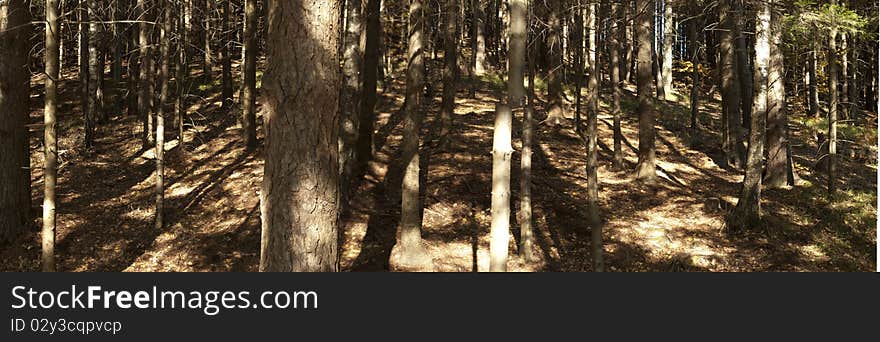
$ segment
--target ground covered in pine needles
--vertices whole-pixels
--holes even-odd
[[[808,122],[792,117],[792,149],[800,182],[796,187],[763,191],[764,224],[750,231],[730,235],[724,228],[724,215],[736,202],[742,172],[720,167],[718,98],[706,98],[701,113],[702,129],[696,135],[690,132],[687,100],[660,102],[657,126],[658,183],[648,186],[632,181],[638,137],[633,87],[625,91],[623,124],[625,169],[613,169],[611,117],[604,101],[600,117],[599,186],[607,269],[613,271],[874,271],[876,256],[876,159],[861,156],[876,156],[876,115],[868,116],[873,139],[845,144],[841,162],[841,195],[834,202],[825,198],[825,175],[814,168],[817,153]],[[262,151],[244,153],[235,118],[238,111],[221,109],[216,87],[192,87],[184,145],[168,127],[166,175],[166,226],[158,231],[153,226],[154,151],[141,149],[139,119],[112,112],[108,121],[98,124],[96,148],[83,149],[81,113],[78,108],[76,75],[66,74],[60,109],[57,254],[59,271],[257,271],[259,260],[259,196],[263,159]],[[436,271],[488,271],[492,129],[495,103],[504,96],[503,83],[495,76],[480,78],[475,99],[467,98],[466,81],[460,89],[450,144],[442,147],[435,143],[440,91],[432,91],[422,131],[423,237]],[[586,205],[585,144],[569,125],[563,127],[537,126],[533,158],[533,202],[536,262],[524,262],[517,251],[519,224],[512,218],[509,270],[515,271],[590,271],[590,238]],[[350,210],[345,216],[341,244],[341,267],[347,271],[387,271],[399,213],[401,167],[395,163],[402,129],[403,80],[390,80],[378,106],[377,155],[356,188]],[[0,265],[3,271],[38,271],[40,234],[34,230],[3,250]],[[42,132],[36,127],[31,134],[34,216],[39,216],[42,193]],[[515,115],[512,191],[513,216],[519,209],[520,112]],[[42,122],[42,97],[33,95],[32,123]],[[539,97],[537,119],[544,117]],[[31,94],[43,94],[40,85]],[[439,90],[440,80],[430,81]]]

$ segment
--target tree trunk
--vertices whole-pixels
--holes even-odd
[[[751,117],[754,100],[755,86],[753,83],[752,69],[750,65],[750,57],[749,50],[746,43],[746,36],[744,31],[747,31],[744,11],[742,0],[733,0],[733,11],[736,18],[734,28],[738,72],[739,82],[741,90],[741,116],[743,125],[746,129],[750,129]]]
[[[203,71],[204,83],[210,87],[213,82],[213,65],[211,41],[215,39],[212,36],[211,27],[212,13],[216,2],[212,0],[204,0],[204,6],[202,10],[202,18],[204,25],[202,32],[203,40]]]
[[[376,116],[374,111],[377,101],[377,88],[378,74],[381,54],[379,50],[382,38],[381,17],[381,0],[367,0],[364,15],[366,21],[364,51],[363,70],[362,77],[363,81],[361,99],[361,106],[359,114],[359,128],[356,157],[358,174],[364,170],[368,161],[372,159],[374,146],[373,140]]]
[[[757,9],[755,33],[755,44],[754,85],[757,89],[754,100],[751,118],[745,176],[742,185],[742,190],[738,201],[729,218],[729,227],[735,231],[756,226],[760,221],[761,208],[760,204],[762,180],[762,170],[764,146],[764,137],[767,115],[768,93],[768,74],[770,58],[770,34],[771,6],[770,2],[760,3]]]
[[[811,50],[808,55],[809,61],[808,73],[809,79],[809,113],[811,117],[818,117],[819,113],[818,80],[818,58],[815,43],[811,43]]]
[[[622,142],[623,138],[621,128],[621,108],[620,104],[621,96],[621,74],[626,68],[620,67],[627,63],[621,63],[620,58],[620,53],[622,49],[621,42],[626,40],[626,35],[624,11],[626,4],[622,6],[617,4],[617,2],[612,2],[612,18],[614,18],[612,25],[612,31],[609,36],[611,40],[610,57],[610,74],[612,90],[612,99],[611,108],[613,119],[613,165],[615,169],[622,169],[624,160],[622,148]]]
[[[553,126],[562,124],[565,118],[565,109],[563,99],[563,80],[564,76],[563,71],[562,31],[563,11],[563,5],[562,0],[551,0],[546,3],[548,16],[548,21],[547,45],[550,45],[546,51],[549,60],[549,64],[547,68],[548,90],[547,124]]]
[[[652,51],[652,34],[651,19],[653,12],[654,0],[636,0],[636,5],[635,32],[638,45],[637,60],[637,73],[639,128],[638,163],[636,167],[636,179],[649,183],[655,182],[656,170],[655,161],[656,157],[654,124],[655,118],[655,111],[653,99],[653,81],[652,66],[653,62]]]
[[[511,21],[521,20],[525,22],[525,33],[522,39],[524,40],[523,46],[528,58],[527,62],[529,79],[526,105],[523,112],[521,165],[520,186],[520,241],[519,252],[525,262],[531,262],[534,257],[533,253],[534,235],[532,229],[531,184],[531,167],[533,131],[533,105],[532,100],[534,96],[534,49],[529,49],[527,29],[531,21],[531,9],[528,10],[528,18],[525,13],[520,14],[512,10]],[[522,4],[524,13],[528,7],[529,3],[517,0],[514,4]],[[514,39],[510,39],[512,44]]]
[[[787,185],[793,185],[794,179],[788,176],[793,173],[790,163],[788,144],[788,123],[785,96],[785,79],[784,58],[782,46],[782,29],[781,24],[783,19],[779,13],[774,11],[772,18],[770,38],[770,52],[767,109],[767,161],[764,174],[763,184],[764,188],[775,188]]]
[[[570,49],[574,53],[575,85],[575,106],[574,127],[576,132],[581,132],[581,118],[582,96],[581,92],[584,75],[584,64],[585,55],[590,54],[594,51],[592,44],[588,45],[584,44],[586,31],[592,32],[594,28],[587,28],[584,23],[585,17],[590,16],[587,21],[592,23],[593,12],[585,11],[582,5],[581,0],[577,0],[575,8],[573,9],[574,23],[574,32],[571,37],[574,42],[574,47]],[[588,89],[588,97],[594,95]]]
[[[688,39],[691,45],[691,58],[693,70],[692,71],[692,84],[690,98],[691,111],[690,124],[690,128],[692,132],[692,138],[696,138],[699,130],[699,124],[700,89],[702,85],[702,76],[699,68],[701,61],[701,30],[698,28],[697,21],[699,17],[699,11],[695,11],[694,16],[688,26]]]
[[[339,3],[334,1],[268,0],[267,70],[264,79],[266,144],[264,175],[260,194],[262,226],[260,271],[338,271],[338,253],[337,242],[339,203],[338,164],[338,111],[341,80],[338,61],[338,36],[327,32],[338,32]]]
[[[837,28],[832,26],[828,40],[828,81],[829,100],[828,121],[828,151],[827,174],[828,180],[827,185],[829,198],[833,198],[836,192],[837,162],[837,134],[839,97],[838,90],[838,74],[839,70],[837,50]]]
[[[598,7],[597,3],[588,4],[589,18],[588,24],[591,46],[586,56],[589,79],[587,86],[588,100],[588,113],[586,132],[586,141],[587,159],[586,163],[587,185],[587,204],[589,221],[591,230],[591,250],[593,270],[597,272],[604,272],[602,232],[601,218],[599,216],[598,197],[598,163],[597,159],[598,149],[597,143],[598,139],[597,119],[599,114],[599,70],[596,59],[597,45],[597,11]]]
[[[0,3],[0,245],[13,240],[33,225],[31,214],[30,181],[30,163],[28,131],[25,125],[29,122],[29,104],[30,76],[28,70],[30,24],[30,16],[27,2],[23,0],[11,0]]]
[[[735,20],[731,13],[731,2],[736,0],[721,0],[718,12],[721,25],[720,36],[720,70],[722,102],[726,120],[727,139],[723,143],[723,149],[725,153],[727,165],[737,168],[743,167],[745,158],[745,147],[743,140],[741,102],[741,89],[738,76],[738,61],[735,49]]]
[[[675,94],[673,94],[673,76],[672,72],[673,56],[673,46],[675,42],[676,31],[675,30],[673,14],[673,0],[664,0],[663,25],[663,51],[662,55],[663,59],[661,75],[663,91],[666,100],[675,100]]]
[[[360,49],[360,39],[362,32],[362,5],[361,0],[349,0],[346,4],[345,10],[347,18],[347,26],[344,33],[343,60],[343,77],[344,83],[341,94],[340,109],[339,164],[340,166],[341,202],[344,207],[348,203],[356,156],[356,146],[360,129],[359,114],[361,96],[360,95],[360,88],[362,84],[360,74],[362,67],[362,53]]]
[[[512,117],[510,105],[502,104],[497,104],[493,140],[493,161],[491,207],[490,272],[505,272],[507,268],[508,247],[509,243],[510,191],[511,156],[513,151],[511,143]]]
[[[164,123],[165,105],[168,101],[169,90],[168,83],[170,50],[168,34],[171,30],[171,12],[172,8],[170,0],[162,0],[161,7],[165,17],[159,17],[162,21],[158,23],[159,27],[160,54],[159,59],[160,64],[158,77],[159,93],[159,97],[156,109],[156,116],[155,157],[156,159],[155,192],[156,205],[155,210],[155,229],[158,231],[162,229],[164,225]]]
[[[234,101],[233,96],[232,72],[231,63],[231,55],[230,46],[233,41],[233,37],[230,33],[230,19],[231,13],[229,0],[222,2],[221,34],[222,40],[221,48],[222,78],[222,109],[229,110]]]
[[[482,7],[483,5],[481,1],[475,0],[472,1],[473,21],[473,54],[474,72],[476,76],[483,76],[486,70],[486,47],[485,30],[486,32],[485,18]]]
[[[509,51],[508,52],[508,91],[509,97],[508,102],[513,108],[517,108],[523,105],[525,96],[524,80],[526,44],[527,34],[527,0],[511,0],[509,5],[509,21],[510,27],[508,31],[509,35],[508,44]]]
[[[401,162],[404,167],[404,173],[402,182],[401,213],[398,242],[391,253],[398,256],[394,266],[404,270],[423,270],[430,262],[430,258],[422,245],[419,189],[420,185],[419,173],[419,135],[423,109],[422,102],[425,81],[423,52],[424,42],[423,32],[424,4],[421,0],[410,0],[409,9],[409,31],[407,49],[407,67],[403,140],[401,146]]]
[[[459,78],[458,53],[458,20],[457,16],[458,12],[458,0],[445,0],[445,8],[443,12],[443,41],[445,45],[444,52],[443,91],[440,115],[441,119],[440,138],[443,145],[447,144],[449,135],[452,129],[455,106],[455,100]]]
[[[148,149],[152,143],[151,106],[150,106],[152,94],[149,83],[150,71],[149,30],[151,26],[145,21],[149,20],[149,0],[137,0],[137,10],[138,16],[142,20],[139,24],[139,66],[138,99],[138,111],[142,121],[142,133],[141,140],[143,149]]]
[[[57,150],[56,127],[57,101],[57,81],[59,77],[59,46],[60,36],[58,16],[59,12],[58,0],[46,0],[46,16],[45,43],[46,47],[45,60],[45,76],[44,127],[44,155],[45,159],[43,172],[44,178],[43,217],[41,236],[41,263],[43,272],[52,272],[56,271],[54,251],[55,243],[56,221],[55,189],[57,180]]]
[[[178,150],[181,154],[185,151],[184,146],[185,141],[184,136],[184,130],[185,118],[187,113],[186,102],[186,94],[188,87],[189,66],[187,50],[190,14],[190,0],[185,0],[178,5],[180,16],[177,23],[178,43],[178,60],[176,82],[177,89],[176,110],[177,116],[176,118],[178,142]]]

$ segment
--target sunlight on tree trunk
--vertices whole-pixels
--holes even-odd
[[[52,272],[56,271],[54,250],[55,246],[56,222],[56,202],[57,162],[58,151],[56,135],[57,95],[57,81],[60,75],[59,70],[59,44],[60,36],[58,16],[60,11],[57,0],[46,0],[46,20],[45,39],[46,43],[45,66],[46,75],[44,89],[45,93],[44,110],[44,168],[43,219],[41,235],[42,245],[42,253],[41,260],[43,272]]]
[[[511,160],[513,149],[511,143],[512,115],[510,106],[503,104],[496,104],[496,115],[493,134],[493,148],[491,212],[490,271],[495,272],[507,272],[507,263],[509,239],[510,195],[510,182]]]
[[[651,43],[651,18],[654,6],[654,0],[636,0],[636,9],[637,15],[634,19],[635,33],[638,45],[637,52],[637,71],[639,131],[638,160],[635,175],[636,179],[648,183],[654,183],[656,176],[656,165],[655,130],[654,126],[655,112],[653,97],[653,80],[652,67],[653,61]]]

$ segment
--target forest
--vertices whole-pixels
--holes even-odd
[[[617,272],[872,271],[876,270],[878,127],[878,3],[864,0],[188,0],[0,0],[0,270],[24,272],[362,271],[445,272]]]

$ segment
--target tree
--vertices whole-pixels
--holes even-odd
[[[649,183],[654,182],[656,175],[656,167],[655,162],[656,156],[654,123],[655,119],[655,111],[652,96],[653,92],[652,55],[651,17],[654,0],[636,0],[635,32],[637,43],[637,75],[639,130],[638,161],[635,174],[636,179]]]
[[[599,272],[604,272],[602,232],[601,218],[599,216],[598,197],[598,163],[597,159],[598,149],[597,141],[598,137],[597,121],[599,113],[599,70],[596,59],[598,47],[596,45],[597,27],[598,7],[596,3],[588,5],[589,19],[587,25],[590,29],[590,40],[594,45],[590,46],[590,50],[587,56],[587,65],[589,76],[587,91],[589,95],[588,100],[588,115],[586,131],[586,140],[587,160],[586,164],[587,184],[587,200],[588,216],[590,221],[593,270]]]
[[[153,141],[152,136],[151,111],[150,106],[152,94],[149,83],[150,71],[149,29],[150,27],[147,21],[149,13],[148,8],[149,5],[148,0],[137,0],[137,7],[138,17],[140,17],[138,43],[139,49],[138,53],[140,58],[139,62],[138,95],[137,101],[138,105],[138,111],[142,121],[142,133],[141,140],[143,149],[148,149]]]
[[[356,168],[359,174],[364,169],[367,163],[372,157],[374,145],[373,141],[376,115],[374,111],[377,100],[377,84],[380,65],[380,50],[382,30],[380,18],[381,12],[381,0],[367,0],[364,14],[366,25],[364,32],[364,54],[362,70],[361,105],[359,113],[359,127],[356,157]]]
[[[511,156],[513,151],[511,142],[512,120],[510,105],[498,103],[495,108],[496,115],[494,128],[492,156],[493,156],[491,209],[490,272],[505,272],[507,268],[508,247],[509,243],[510,191]]]
[[[771,16],[771,1],[761,3],[757,8],[755,38],[754,85],[756,89],[751,117],[746,165],[745,177],[742,183],[742,189],[737,204],[729,216],[728,225],[734,231],[755,226],[760,221],[761,209],[760,203],[761,195],[763,155],[764,149],[764,137],[766,125],[768,97],[768,85],[770,56]]]
[[[30,77],[27,66],[28,58],[29,23],[30,19],[27,2],[23,0],[13,0],[0,3],[0,244],[12,241],[33,224],[31,215],[30,180],[30,162],[27,123],[29,119],[28,103],[30,84]]]
[[[785,97],[785,77],[784,60],[782,44],[782,20],[780,11],[774,10],[772,14],[770,40],[770,54],[769,67],[767,117],[767,160],[762,183],[765,188],[773,188],[788,185],[794,185],[794,171],[792,167],[788,144],[788,120]]]
[[[242,106],[241,122],[242,126],[242,135],[243,141],[247,150],[251,151],[255,149],[257,141],[256,130],[256,59],[258,52],[257,29],[257,0],[245,0],[244,17],[245,15],[244,26],[243,65],[242,86],[242,94],[241,98]]]
[[[55,191],[57,179],[57,159],[58,155],[56,133],[57,95],[57,82],[59,78],[59,56],[60,50],[59,45],[60,35],[59,20],[59,5],[58,0],[46,0],[46,19],[45,40],[46,44],[45,63],[45,70],[46,76],[45,80],[44,121],[44,153],[45,161],[43,173],[44,179],[43,220],[41,234],[42,270],[46,272],[52,272],[56,270],[54,253],[55,241],[56,219]]]
[[[419,134],[423,109],[422,96],[425,85],[423,19],[423,0],[410,0],[409,7],[409,26],[407,50],[407,62],[403,140],[401,144],[401,155],[400,162],[404,169],[401,197],[401,216],[399,226],[399,239],[392,252],[398,267],[402,269],[422,269],[428,265],[430,259],[421,241],[421,205],[419,195],[420,182],[419,175]]]
[[[742,125],[741,98],[740,94],[741,88],[739,84],[740,80],[737,76],[738,64],[735,48],[735,22],[730,3],[736,0],[720,0],[718,11],[721,28],[719,32],[720,48],[720,72],[722,103],[722,108],[725,118],[726,138],[723,144],[726,162],[729,166],[738,167],[744,166],[745,152],[745,146],[742,141]]]
[[[188,48],[188,36],[190,23],[191,9],[191,0],[185,0],[180,2],[178,7],[179,15],[177,23],[178,50],[177,52],[178,56],[177,74],[176,78],[177,96],[175,104],[177,116],[176,118],[178,142],[178,151],[183,152],[185,140],[184,137],[184,122],[187,112],[186,103],[187,79],[189,75]],[[247,60],[242,63],[247,67]],[[242,74],[247,75],[247,69]],[[246,143],[249,141],[245,138]],[[245,44],[249,43],[246,40]],[[247,126],[244,130],[247,131]]]
[[[267,68],[264,78],[266,143],[264,174],[260,195],[262,224],[260,271],[334,271],[338,269],[337,235],[339,224],[338,144],[339,92],[341,85],[337,52],[338,36],[327,32],[337,32],[341,6],[336,1],[268,0],[268,5]]]
[[[508,66],[508,103],[514,108],[520,107],[523,103],[525,95],[524,81],[525,57],[527,33],[527,24],[526,20],[527,4],[526,0],[511,0],[509,8],[510,14],[509,26],[510,25],[509,33],[508,56],[509,61]]]
[[[547,21],[549,25],[546,44],[549,48],[545,50],[549,62],[548,69],[548,97],[547,118],[546,120],[549,125],[561,125],[565,117],[565,113],[563,87],[564,69],[562,45],[563,45],[563,4],[562,0],[549,0],[545,4],[548,17]]]
[[[610,78],[612,90],[612,97],[611,110],[613,118],[613,166],[617,169],[622,169],[624,160],[622,148],[621,113],[621,108],[620,104],[621,96],[621,71],[628,68],[618,67],[624,64],[620,59],[621,50],[623,49],[621,42],[626,40],[626,35],[624,11],[627,5],[620,6],[617,2],[612,1],[612,18],[614,18],[612,25],[612,31],[609,36],[611,48],[610,49]]]
[[[455,100],[460,73],[460,69],[458,63],[458,7],[458,0],[445,0],[445,7],[443,13],[443,41],[445,46],[444,51],[443,88],[442,102],[440,112],[441,122],[440,135],[443,146],[448,142],[448,137],[452,129],[452,125],[455,106]],[[520,75],[520,86],[522,83],[522,79]]]
[[[231,14],[230,4],[231,0],[222,1],[221,26],[221,35],[222,39],[221,50],[222,94],[222,108],[228,111],[233,103],[233,93],[232,76],[231,59],[230,46],[233,40],[230,34],[231,31],[229,22]]]
[[[344,34],[343,51],[343,65],[342,69],[344,84],[342,88],[340,103],[340,128],[339,145],[340,149],[339,158],[342,201],[344,206],[348,203],[350,190],[356,159],[356,146],[358,139],[359,128],[360,92],[362,82],[360,74],[362,67],[362,52],[360,48],[360,39],[362,32],[362,11],[361,0],[348,0],[345,8],[347,19],[347,23]]]
[[[535,69],[534,64],[535,54],[534,47],[530,48],[528,32],[528,28],[531,21],[531,10],[527,10],[529,5],[526,1],[517,0],[511,3],[511,33],[509,57],[519,59],[515,47],[522,46],[524,54],[528,56],[527,62],[529,79],[526,103],[523,111],[522,134],[521,170],[520,181],[520,211],[519,215],[520,225],[520,239],[519,252],[525,262],[531,262],[533,258],[534,235],[532,229],[531,188],[531,162],[532,154],[534,78]],[[519,31],[517,22],[522,22],[523,36],[514,35]],[[520,38],[523,42],[517,42]]]
[[[675,96],[673,93],[673,77],[672,73],[673,55],[673,45],[675,44],[676,32],[674,24],[673,9],[674,4],[673,0],[663,0],[663,47],[662,58],[661,85],[666,100],[674,100]]]
[[[161,13],[159,17],[162,20],[159,24],[160,53],[159,60],[160,65],[158,78],[159,88],[159,96],[156,115],[155,158],[156,163],[155,182],[155,230],[161,230],[164,226],[164,127],[165,105],[168,101],[169,93],[168,85],[170,49],[170,43],[168,38],[168,34],[172,29],[172,18],[171,14],[172,8],[170,0],[162,0],[161,4],[164,18]]]

